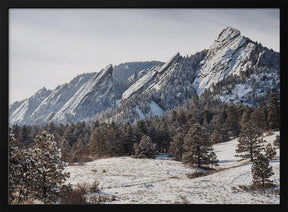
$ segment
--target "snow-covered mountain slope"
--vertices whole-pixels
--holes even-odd
[[[112,72],[113,70],[112,65],[108,65],[106,68],[97,73],[95,77],[89,79],[89,81],[82,85],[73,95],[53,117],[50,121],[59,122],[67,122],[75,120],[75,118],[79,120],[84,120],[91,117],[96,113],[106,109],[110,107],[115,107],[114,89],[113,85],[112,76]]]
[[[115,90],[115,95],[116,99],[120,100],[123,92],[128,88],[145,73],[154,66],[161,65],[162,63],[163,62],[155,61],[147,61],[145,62],[131,62],[123,63],[113,67],[113,79]]]
[[[175,55],[164,64],[162,66],[160,65],[155,66],[148,70],[144,70],[144,72],[142,72],[142,76],[127,89],[122,95],[122,100],[124,100],[130,97],[134,94],[137,93],[151,90],[153,88],[159,89],[161,81],[163,81],[166,76],[168,75],[171,70],[171,67],[173,67],[173,64],[177,63],[178,60],[180,56],[180,54],[178,53]]]
[[[90,74],[85,74],[79,75],[69,82],[62,85],[59,85],[56,89],[52,91],[52,93],[43,100],[31,115],[28,119],[36,123],[46,122],[50,121],[53,117],[65,104],[84,84],[88,82],[91,77],[95,76],[96,73],[88,73]]]
[[[134,94],[140,91],[140,90],[143,91],[155,77],[157,74],[157,72],[160,67],[159,66],[155,66],[148,70],[147,70],[145,74],[141,77],[126,90],[122,95],[122,100],[124,100],[130,97]]]
[[[149,62],[133,62],[121,64],[113,68],[112,65],[109,65],[98,73],[85,73],[77,76],[68,83],[58,86],[53,90],[48,90],[44,88],[40,90],[31,97],[27,99],[11,104],[9,110],[9,123],[12,124],[28,125],[37,124],[44,124],[51,121],[58,123],[62,123],[75,122],[85,120],[93,120],[93,116],[97,113],[105,110],[111,107],[115,107],[117,99],[121,98],[122,93],[131,85],[131,82],[127,82],[127,79],[133,75],[140,75],[133,82],[140,78],[142,72],[154,66],[163,63],[156,61]]]
[[[84,120],[92,115],[109,107],[115,106],[114,92],[112,76],[112,65],[110,65],[98,73],[93,73],[83,74],[76,77],[70,82],[57,87],[54,91],[45,91],[46,96],[42,93],[46,90],[41,90],[33,96],[25,101],[15,110],[10,112],[10,123],[19,124],[42,124],[50,121],[67,123],[71,121]],[[38,95],[39,97],[37,102],[33,101]],[[35,103],[31,106],[32,101]]]
[[[260,44],[242,36],[239,30],[228,27],[220,33],[218,37],[208,50],[202,51],[190,56],[182,56],[178,53],[173,56],[165,63],[155,61],[149,62],[138,62],[124,63],[114,67],[110,66],[98,73],[90,73],[77,76],[73,80],[50,91],[40,91],[29,99],[14,103],[10,106],[9,119],[10,124],[42,124],[50,121],[66,123],[87,120],[112,121],[126,121],[134,123],[138,120],[161,114],[166,111],[182,105],[196,95],[200,95],[209,91],[209,95],[219,99],[223,102],[231,102],[237,104],[245,104],[254,105],[267,100],[273,92],[279,93],[280,87],[280,54],[264,47]],[[151,106],[151,102],[158,107],[156,112],[155,107]]]
[[[196,89],[198,94],[202,94],[205,89],[210,88],[212,84],[215,84],[223,79],[228,75],[240,75],[241,72],[245,72],[252,68],[257,68],[264,64],[263,61],[265,60],[263,56],[269,54],[271,58],[274,58],[274,63],[270,64],[270,66],[274,66],[273,68],[279,69],[279,54],[272,52],[272,51],[262,47],[262,46],[241,35],[239,30],[229,27],[222,31],[214,43],[210,48],[205,58],[201,61],[199,73],[193,84]]]
[[[9,121],[12,123],[26,122],[27,118],[36,110],[38,106],[46,97],[50,95],[52,91],[50,90],[48,90],[44,87],[38,91],[31,97],[22,101],[13,103],[10,107],[9,112]]]
[[[280,173],[279,150],[277,150],[277,156],[269,162],[273,169],[274,175],[270,178],[275,186],[272,190],[268,190],[264,193],[260,191],[250,191],[242,188],[249,187],[252,183],[251,162],[243,161],[238,161],[239,158],[235,157],[235,150],[239,139],[234,139],[224,143],[215,144],[213,147],[219,161],[219,166],[215,166],[218,171],[202,177],[190,179],[187,175],[200,170],[171,159],[166,160],[161,157],[154,159],[137,159],[129,157],[119,157],[100,159],[79,165],[76,164],[68,166],[65,171],[70,172],[70,178],[66,181],[75,186],[84,182],[90,184],[97,180],[101,189],[101,194],[108,196],[115,196],[115,200],[107,203],[116,204],[172,204],[176,203],[201,204],[280,204],[280,198],[279,192],[280,186]],[[264,135],[264,139],[269,143],[273,143],[279,132],[273,132],[271,136]],[[92,197],[100,193],[92,193],[88,195]]]

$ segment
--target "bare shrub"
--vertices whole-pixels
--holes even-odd
[[[100,194],[97,195],[92,197],[90,197],[89,203],[92,204],[102,204],[106,202],[110,202],[116,200],[116,196],[112,195],[113,196],[108,196]]]
[[[189,204],[189,202],[186,196],[181,195],[179,198],[181,199],[179,201],[178,199],[175,203],[174,201],[174,204]]]
[[[182,204],[189,204],[189,202],[186,196],[181,196]]]
[[[238,187],[242,190],[243,190],[247,192],[261,192],[274,194],[278,195],[280,194],[280,190],[278,189],[276,185],[271,182],[265,184],[265,188],[261,183],[254,183],[250,185],[239,185]],[[235,190],[237,190],[236,187]]]
[[[77,184],[77,188],[84,191],[86,194],[89,193],[95,193],[100,191],[99,186],[99,182],[96,180],[95,180],[90,184],[87,183]]]
[[[91,193],[95,193],[100,191],[99,187],[99,183],[96,179],[90,186],[89,190]]]
[[[77,188],[71,191],[67,191],[65,194],[61,199],[60,204],[87,204],[87,200],[85,194],[86,196],[85,190],[84,190],[80,188]]]
[[[206,176],[212,173],[208,171],[197,171],[195,172],[194,172],[186,174],[187,177],[191,179],[201,177]]]

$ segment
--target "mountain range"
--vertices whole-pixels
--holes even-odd
[[[129,62],[114,66],[110,64],[99,72],[82,74],[77,76],[68,83],[58,86],[53,90],[48,90],[44,87],[29,98],[12,103],[9,107],[9,124],[29,125],[38,124],[44,124],[49,122],[60,123],[65,123],[81,121],[113,121],[117,122],[126,121],[133,123],[156,115],[160,116],[166,111],[182,105],[196,95],[208,95],[225,103],[255,105],[269,99],[271,93],[280,93],[280,54],[263,46],[259,43],[241,35],[240,31],[231,27],[226,27],[219,35],[210,48],[189,56],[183,56],[177,53],[164,63],[159,61],[137,62]]]

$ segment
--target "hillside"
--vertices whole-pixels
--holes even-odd
[[[79,183],[92,183],[96,180],[100,182],[101,194],[107,196],[115,196],[115,200],[107,203],[114,204],[173,204],[177,203],[202,204],[279,204],[280,200],[279,192],[280,184],[280,168],[279,149],[274,160],[270,160],[270,164],[273,168],[274,175],[270,178],[276,186],[271,189],[267,189],[266,192],[244,190],[252,184],[251,163],[246,161],[239,162],[237,157],[234,156],[238,138],[226,142],[213,145],[216,154],[219,160],[219,166],[216,166],[216,171],[206,176],[192,179],[188,178],[187,175],[200,170],[160,155],[155,159],[137,159],[130,157],[116,157],[94,160],[94,161],[81,164],[74,164],[67,167],[65,171],[69,171],[71,175],[67,182],[75,186]],[[272,143],[275,139],[276,135],[280,135],[278,131],[269,136],[264,134],[264,138],[268,143]],[[88,195],[92,197],[99,194],[99,193],[92,193]]]

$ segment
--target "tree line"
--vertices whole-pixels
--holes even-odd
[[[56,142],[62,150],[62,159],[68,162],[83,162],[96,157],[99,158],[103,157],[131,155],[135,155],[134,144],[139,144],[143,136],[149,136],[152,142],[156,144],[156,150],[161,153],[166,153],[180,160],[183,156],[183,146],[185,138],[190,139],[193,134],[192,129],[196,123],[206,130],[206,139],[210,145],[238,137],[245,124],[250,122],[259,127],[262,131],[273,130],[279,130],[280,126],[280,104],[277,94],[272,94],[267,105],[264,101],[260,105],[252,106],[244,105],[224,104],[216,100],[206,98],[204,93],[199,99],[196,95],[180,107],[176,107],[164,113],[161,117],[155,116],[145,120],[140,120],[136,124],[124,123],[101,123],[98,121],[91,123],[81,122],[66,124],[54,124],[52,121],[44,126],[25,126],[14,125],[10,128],[14,135],[15,142],[20,149],[29,148],[34,142],[34,138],[45,130],[48,134],[53,134]]]

